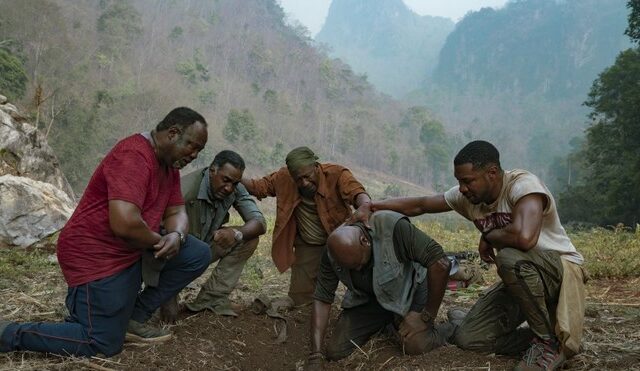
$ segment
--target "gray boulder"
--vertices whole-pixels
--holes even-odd
[[[0,225],[0,245],[10,245],[24,247],[32,245],[55,233],[63,227],[73,212],[75,205],[73,200],[63,191],[51,184],[24,177],[20,177],[12,175],[2,175],[0,179]]]
[[[60,169],[58,160],[42,134],[21,115],[15,106],[0,98],[0,137],[0,175],[14,175],[52,184],[56,187],[65,192],[70,199],[75,200],[74,192]]]

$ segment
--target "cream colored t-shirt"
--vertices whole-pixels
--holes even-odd
[[[327,232],[325,231],[317,211],[317,207],[314,199],[310,198],[301,197],[301,201],[295,209],[294,213],[296,220],[298,231],[302,239],[307,243],[313,245],[325,245],[327,238]]]
[[[534,175],[524,170],[512,170],[504,172],[502,189],[495,202],[489,205],[482,203],[475,206],[465,198],[456,186],[447,191],[444,196],[447,203],[451,208],[466,218],[472,221],[481,232],[504,227],[512,222],[512,211],[518,201],[523,197],[529,194],[543,194],[547,199],[546,207],[543,213],[543,221],[537,245],[533,248],[543,250],[554,250],[559,252],[563,258],[577,264],[582,264],[584,260],[582,256],[573,245],[560,222],[556,207],[555,200],[543,182]]]

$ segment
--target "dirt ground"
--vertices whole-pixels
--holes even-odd
[[[285,343],[279,343],[277,338],[282,329],[282,320],[274,319],[264,314],[255,315],[249,305],[257,293],[243,282],[233,295],[233,301],[242,308],[237,318],[219,317],[209,312],[194,314],[183,312],[177,324],[170,326],[175,336],[172,340],[159,345],[126,344],[123,353],[109,359],[95,358],[88,360],[25,352],[0,355],[0,369],[69,370],[83,369],[116,370],[160,369],[177,370],[301,370],[308,351],[310,307],[295,308],[284,313],[287,322]],[[621,280],[601,280],[589,282],[584,351],[567,363],[567,368],[577,370],[640,369],[640,289],[640,278]],[[398,344],[388,335],[381,335],[374,338],[348,358],[339,362],[325,363],[325,368],[331,370],[351,369],[356,370],[504,370],[509,369],[517,362],[516,358],[465,352],[453,346],[444,347],[422,356],[404,356]],[[469,307],[484,287],[473,287],[446,293],[444,309],[453,305]],[[282,284],[270,284],[267,276],[261,294],[273,297],[283,294],[286,280],[281,276],[276,280]],[[197,291],[197,283],[185,289],[182,300],[190,300]],[[335,305],[332,311],[333,322],[340,310]],[[58,311],[40,312],[52,317]]]

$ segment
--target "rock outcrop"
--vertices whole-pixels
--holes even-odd
[[[0,95],[0,175],[11,175],[24,177],[43,182],[49,183],[64,191],[71,199],[75,198],[73,190],[59,168],[59,163],[53,151],[49,146],[43,136],[36,127],[27,122],[14,105],[10,104],[4,96]]]
[[[75,204],[73,191],[60,169],[57,158],[41,133],[27,121],[14,105],[10,104],[4,96],[0,95],[0,246],[16,246],[25,247],[30,246],[53,234],[62,228],[73,212]]]
[[[61,229],[70,217],[75,207],[74,203],[65,192],[50,184],[24,177],[19,177],[11,175],[0,176],[0,227],[0,244],[14,246],[27,247],[51,235]]]

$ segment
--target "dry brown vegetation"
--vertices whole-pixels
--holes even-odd
[[[275,297],[286,294],[288,274],[279,275],[270,261],[269,236],[262,239],[258,250],[248,263],[238,286],[232,295],[233,301],[243,306],[239,318],[220,318],[210,313],[192,314],[183,313],[178,323],[171,328],[175,335],[168,343],[152,346],[127,343],[122,353],[109,359],[99,358],[86,359],[21,352],[0,355],[0,369],[43,370],[107,369],[128,370],[153,368],[164,369],[206,369],[241,370],[258,369],[268,370],[301,369],[308,350],[309,307],[297,308],[285,313],[287,339],[283,344],[276,341],[283,328],[277,321],[265,315],[255,315],[250,309],[251,302],[259,295]],[[587,260],[587,268],[594,271],[594,278],[587,284],[588,291],[584,351],[568,362],[568,368],[577,370],[640,369],[640,278],[637,273],[640,262],[640,235],[626,231],[596,231],[571,235]],[[63,317],[66,286],[53,257],[54,250],[50,247],[36,250],[0,250],[0,315],[5,319],[20,321],[60,321]],[[509,370],[517,360],[513,358],[465,352],[453,346],[448,346],[419,357],[403,356],[401,350],[391,335],[381,334],[345,360],[325,364],[328,369],[384,370],[388,369],[471,370]],[[449,251],[469,250],[478,237],[469,229],[444,228],[441,224],[418,222],[419,226],[440,241]],[[446,294],[441,316],[450,305],[470,307],[484,288],[496,279],[495,269],[484,272],[484,283]],[[197,292],[201,278],[183,291],[181,301],[191,300]],[[332,313],[334,317],[339,311],[337,302]]]

